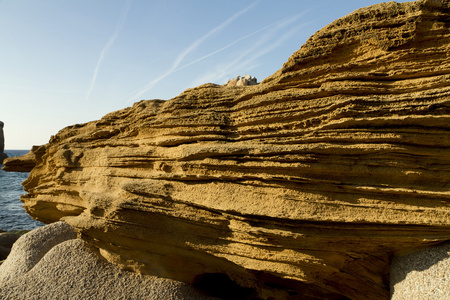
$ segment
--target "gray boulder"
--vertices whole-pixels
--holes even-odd
[[[62,222],[57,222],[32,231],[24,235],[14,244],[11,254],[0,268],[0,299],[4,300],[21,299],[137,299],[171,300],[180,299],[215,299],[202,294],[189,285],[176,281],[150,276],[143,276],[130,272],[122,270],[106,261],[99,255],[97,250],[88,245],[85,241],[76,238],[73,228]]]
[[[450,299],[450,241],[438,246],[422,250],[403,256],[394,257],[391,266],[391,300],[435,300]]]
[[[57,222],[47,226],[41,227],[31,231],[21,236],[14,244],[8,257],[0,267],[0,286],[17,277],[26,273],[34,267],[42,258],[46,253],[56,245],[67,240],[76,238],[76,233],[71,226],[63,222]]]

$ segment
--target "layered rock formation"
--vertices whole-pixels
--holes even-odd
[[[4,134],[3,130],[4,124],[1,120],[0,122],[0,164],[2,164],[4,159],[8,157],[4,151]]]
[[[219,287],[231,280],[243,288],[242,295],[270,299],[389,299],[388,279],[391,255],[450,240],[450,29],[450,1],[424,0],[409,3],[386,3],[358,10],[332,23],[316,33],[272,76],[255,86],[233,87],[208,84],[188,90],[168,101],[142,101],[128,108],[106,115],[101,120],[67,127],[54,136],[47,145],[36,149],[28,157],[35,165],[24,185],[28,193],[21,198],[28,213],[35,218],[46,223],[63,220],[75,227],[82,238],[99,249],[104,257],[120,266],[137,272],[171,278],[205,287],[212,281]],[[20,165],[20,160],[5,160],[10,171]]]

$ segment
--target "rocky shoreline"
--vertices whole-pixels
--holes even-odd
[[[77,231],[77,237],[58,244],[43,256],[65,252],[86,253],[84,245],[94,249],[108,265],[93,263],[100,269],[114,267],[178,283],[176,288],[197,286],[226,291],[246,299],[328,299],[379,300],[406,297],[414,281],[432,274],[448,278],[448,256],[443,255],[450,239],[450,69],[450,2],[446,0],[420,0],[415,2],[383,3],[358,10],[333,22],[317,32],[272,75],[258,84],[245,85],[246,80],[257,83],[253,78],[236,78],[227,85],[207,84],[187,90],[170,100],[143,100],[130,107],[108,114],[99,120],[64,128],[51,138],[48,144],[33,148],[28,155],[5,160],[5,171],[32,171],[23,185],[27,193],[21,197],[26,211],[36,220]],[[20,273],[28,280],[37,280],[46,260],[40,259],[30,271],[16,271],[13,261],[26,265],[19,257],[29,255],[22,251],[23,255],[10,255],[0,270],[7,283],[13,272]],[[414,295],[417,300],[428,295],[449,295],[445,280],[429,280]],[[71,292],[71,285],[88,284],[82,275],[72,284],[70,275],[50,264],[51,272],[61,273],[65,292]],[[47,261],[56,260],[69,269],[75,263],[68,258],[52,256]],[[13,293],[14,288],[5,282],[2,292]],[[47,235],[45,228],[24,236]],[[427,248],[416,258],[403,255]]]

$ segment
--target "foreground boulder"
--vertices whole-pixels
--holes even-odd
[[[439,246],[422,250],[412,253],[394,258],[391,267],[391,300],[435,300],[450,299],[450,241]]]
[[[6,261],[0,266],[0,286],[29,271],[37,264],[48,251],[58,244],[68,240],[76,238],[77,234],[71,226],[63,222],[56,222],[56,223],[34,230],[20,237],[13,245],[12,250]]]
[[[73,239],[76,235],[72,227],[62,222],[58,222],[29,232],[21,237],[14,245],[12,253],[0,268],[0,299],[4,300],[27,299],[47,299],[51,300],[64,299],[119,299],[190,300],[211,300],[216,299],[204,295],[188,285],[175,281],[149,276],[140,276],[133,273],[121,270],[116,266],[110,264],[99,256],[96,249],[79,239]]]
[[[332,23],[312,36],[275,74],[255,86],[233,87],[208,84],[188,90],[168,101],[142,101],[129,108],[108,114],[100,120],[68,127],[62,130],[43,147],[34,149],[27,159],[34,167],[24,185],[27,194],[21,198],[28,213],[37,220],[48,223],[62,219],[77,229],[84,240],[98,248],[103,257],[122,267],[139,273],[156,275],[194,284],[225,286],[231,281],[242,288],[242,294],[263,299],[389,299],[389,269],[392,255],[450,240],[450,134],[450,9],[448,1],[423,1],[403,3],[386,3],[358,10]],[[5,168],[12,170],[21,163],[6,163]]]

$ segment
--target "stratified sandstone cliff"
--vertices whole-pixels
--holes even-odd
[[[128,108],[107,115],[100,120],[63,129],[46,144],[29,155],[36,163],[24,185],[28,193],[22,197],[27,213],[45,223],[63,220],[77,228],[82,238],[99,248],[105,258],[125,268],[205,286],[213,280],[216,291],[230,279],[245,289],[239,292],[267,299],[387,299],[390,258],[392,254],[430,245],[450,239],[450,1],[430,1],[397,4],[392,2],[361,9],[332,23],[312,36],[275,74],[256,86],[228,87],[209,84],[188,90],[168,101],[142,101]],[[12,170],[21,162],[6,160],[6,167]]]

